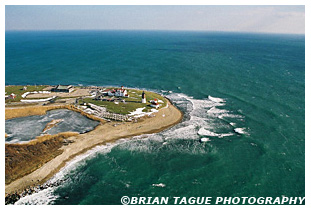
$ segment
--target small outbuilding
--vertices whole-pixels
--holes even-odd
[[[51,89],[51,91],[56,92],[62,92],[69,93],[73,91],[74,91],[74,89],[72,85],[57,85],[57,86]]]
[[[15,99],[16,97],[17,96],[13,93],[11,93],[8,97],[8,99]]]
[[[150,103],[151,103],[150,106],[155,108],[159,108],[159,104],[157,99],[153,99],[155,100],[151,100]]]
[[[17,96],[13,93],[9,94],[11,95],[5,95],[5,100],[10,99],[15,99],[16,97]]]

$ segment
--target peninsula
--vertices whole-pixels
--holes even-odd
[[[6,169],[6,183],[5,192],[6,196],[22,193],[24,190],[44,183],[62,168],[69,161],[76,156],[85,152],[98,145],[103,145],[108,143],[112,143],[121,138],[127,138],[138,135],[159,132],[173,126],[181,121],[183,117],[182,112],[175,107],[168,99],[161,95],[150,91],[146,91],[121,87],[117,88],[113,87],[100,87],[94,86],[90,87],[56,86],[51,86],[44,85],[40,86],[6,86],[6,97],[5,120],[36,115],[44,115],[48,110],[63,109],[68,109],[80,113],[86,117],[101,122],[92,130],[85,133],[80,133],[68,131],[52,135],[48,134],[44,134],[26,142],[20,143],[11,143],[7,140],[5,145],[6,153],[5,165]],[[44,131],[60,126],[67,119],[57,119],[48,122]],[[6,140],[10,135],[10,133],[6,133]]]

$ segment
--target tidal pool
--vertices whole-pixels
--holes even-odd
[[[11,119],[5,121],[5,132],[10,136],[5,139],[6,143],[15,143],[26,142],[35,138],[43,134],[56,134],[62,132],[75,132],[84,133],[94,129],[99,123],[84,116],[79,113],[70,110],[64,109],[57,109],[55,110],[47,111],[46,115],[36,115],[30,116]],[[43,130],[48,123],[56,119],[60,119],[64,120],[58,123],[58,124],[47,131],[43,132]]]

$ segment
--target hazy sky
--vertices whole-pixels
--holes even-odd
[[[220,31],[255,32],[274,33],[290,33],[305,34],[305,10],[304,6],[5,6],[6,30],[100,30],[104,29],[143,30],[197,30]]]

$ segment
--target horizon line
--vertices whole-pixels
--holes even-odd
[[[6,29],[5,32],[37,32],[42,32],[47,31],[45,32],[52,31],[100,31],[145,31],[174,32],[199,32],[226,33],[237,33],[256,34],[263,34],[282,35],[304,35],[305,37],[305,33],[292,33],[272,32],[264,32],[244,31],[234,31],[214,30],[185,30],[187,29],[179,30],[159,29]]]

